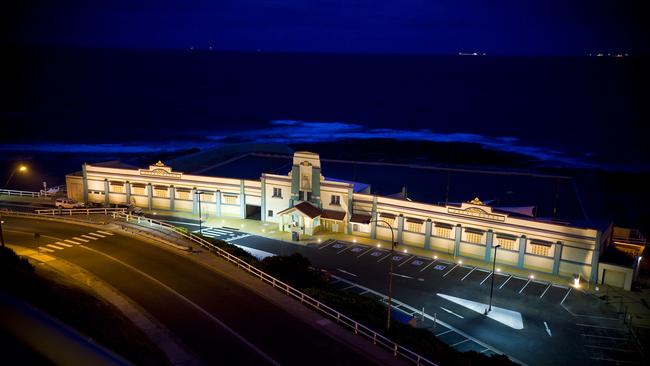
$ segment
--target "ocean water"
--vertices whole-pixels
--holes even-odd
[[[30,152],[64,151],[83,154],[128,152],[134,154],[194,147],[202,148],[235,141],[299,143],[348,139],[389,138],[443,142],[471,142],[491,149],[517,153],[559,166],[648,169],[647,137],[650,113],[647,103],[650,96],[648,64],[646,59],[493,57],[240,53],[175,50],[71,49],[29,49],[7,48],[5,67],[0,70],[0,122],[4,130],[0,137],[0,150]]]

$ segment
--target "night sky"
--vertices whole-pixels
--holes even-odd
[[[458,52],[486,52],[492,55],[583,55],[593,52],[626,52],[634,55],[648,54],[647,27],[648,12],[643,8],[643,0],[624,1],[572,0],[496,0],[408,0],[398,1],[364,0],[270,0],[110,1],[63,0],[59,1],[22,1],[2,2],[0,15],[4,43],[98,47],[155,48],[207,48],[211,46],[216,50],[303,52],[454,54]]]

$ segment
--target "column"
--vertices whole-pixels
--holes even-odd
[[[110,205],[110,196],[109,198],[110,190],[109,183],[107,179],[104,179],[104,206],[107,207]]]
[[[261,180],[261,192],[260,196],[261,204],[260,203],[261,209],[260,218],[263,223],[267,220],[266,199],[266,191],[265,178],[266,177],[262,176],[260,182]]]
[[[397,237],[396,240],[399,245],[403,244],[403,239],[404,221],[404,217],[401,213],[398,217],[397,233]]]
[[[562,243],[558,241],[559,242],[555,243],[554,254],[553,271],[551,272],[555,275],[559,275],[559,268],[561,259],[561,255],[563,247]]]
[[[245,182],[242,178],[242,180],[240,180],[240,194],[239,198],[240,202],[240,218],[245,220],[246,216],[246,208],[245,187]]]
[[[317,168],[313,167],[312,170],[312,203],[314,203],[319,209],[323,207],[322,206],[320,196],[320,168]]]
[[[460,255],[460,245],[462,234],[462,229],[461,225],[458,224],[455,228],[454,245],[454,257]]]
[[[215,193],[216,205],[216,216],[220,217],[221,215],[221,197],[222,199],[221,193],[218,189]]]
[[[148,205],[148,210],[152,210],[153,208],[153,187],[150,182],[147,186]]]
[[[430,218],[425,221],[425,228],[424,249],[427,250],[431,250],[431,242],[432,228],[433,224]]]
[[[291,192],[290,203],[290,207],[293,207],[298,200],[299,196],[300,178],[300,171],[299,166],[295,165],[292,168],[291,176],[292,180]]]
[[[518,266],[519,268],[523,268],[524,264],[524,258],[527,242],[526,236],[522,235],[519,239],[519,249],[518,262]]]
[[[376,233],[377,221],[376,223],[377,217],[377,197],[373,196],[372,208],[371,215],[371,221],[370,226],[371,224],[371,229],[370,238],[372,239],[376,239]]]
[[[598,283],[598,267],[600,251],[601,240],[602,236],[602,232],[599,230],[596,237],[594,250],[592,254],[591,268],[590,281],[594,283]]]
[[[347,198],[348,210],[348,218],[352,218],[351,217],[353,213],[353,190],[351,186],[350,188],[348,188]],[[352,234],[352,223],[348,221],[347,228],[347,232],[348,234]]]
[[[192,214],[197,215],[198,213],[198,203],[197,190],[195,186],[191,191],[192,199]]]
[[[129,181],[126,181],[125,183],[125,187],[126,201],[129,206],[131,203],[131,185]]]
[[[172,184],[169,188],[169,194],[170,206],[169,206],[171,211],[175,211],[175,188]]]
[[[83,180],[82,178],[83,188],[83,199],[85,204],[88,204],[88,187],[87,168],[86,163],[83,163],[82,168],[82,172]]]
[[[494,234],[492,230],[488,230],[486,234],[486,242],[485,257],[485,261],[489,261],[488,262],[492,261],[492,257],[493,249],[492,251],[493,244],[493,240]]]

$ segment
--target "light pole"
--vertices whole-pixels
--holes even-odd
[[[497,250],[500,246],[501,245],[496,245],[494,248],[493,268],[491,282],[490,293],[489,306],[487,310],[486,308],[485,315],[488,315],[491,310],[493,292],[495,272],[495,266],[496,262]]]
[[[21,165],[17,168],[12,170],[12,171],[8,179],[3,187],[4,190],[7,187],[11,180],[14,176],[16,172],[20,172],[23,173],[27,171],[27,167],[25,165]]]
[[[5,247],[5,244],[3,234],[3,229],[2,225],[4,222],[0,216],[0,241],[1,247]]]
[[[199,234],[202,235],[202,223],[201,204],[201,194],[203,194],[203,192],[201,191],[195,191],[196,196],[197,194],[198,200],[198,206],[199,224],[200,227]]]
[[[374,222],[376,223],[381,222],[385,224],[389,227],[391,234],[391,251],[389,264],[388,295],[388,299],[387,322],[386,327],[387,333],[390,329],[391,316],[392,298],[392,287],[393,267],[393,263],[394,249],[397,244],[394,239],[394,231],[392,225],[384,220],[379,219],[375,220],[371,220],[370,222]]]

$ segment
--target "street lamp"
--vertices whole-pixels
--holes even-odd
[[[5,245],[3,233],[3,229],[2,225],[4,222],[0,216],[0,243],[1,247],[5,247]]]
[[[501,246],[497,244],[494,248],[493,268],[491,282],[489,305],[484,314],[487,315],[491,310],[494,283],[495,271],[496,258],[497,254],[497,249]]]
[[[4,190],[7,187],[11,180],[14,176],[16,172],[24,173],[28,170],[27,166],[21,164],[20,166],[15,169],[13,169],[8,179],[3,187]]]
[[[389,261],[390,265],[389,266],[388,293],[388,299],[387,322],[386,327],[387,333],[390,329],[391,316],[392,298],[392,288],[393,266],[393,262],[394,250],[397,245],[394,239],[394,231],[392,225],[386,221],[381,219],[376,219],[369,222],[373,222],[377,223],[381,222],[385,224],[389,227],[391,234],[391,255],[390,253],[391,258]]]

